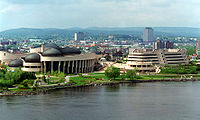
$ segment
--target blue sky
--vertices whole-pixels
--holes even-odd
[[[8,29],[24,27],[33,28],[59,28],[80,27],[84,28],[89,27],[143,27],[148,26],[157,27],[161,26],[178,27],[200,27],[200,0],[0,0],[0,31]]]

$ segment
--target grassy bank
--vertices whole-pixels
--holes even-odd
[[[27,87],[23,87],[25,86],[20,84],[15,86],[17,86],[18,87],[9,88],[5,90],[0,90],[0,93],[6,92],[6,91],[15,93],[19,92],[18,93],[22,92],[23,93],[27,93],[36,92],[44,89],[48,87],[52,87],[52,89],[63,86],[84,86],[97,84],[116,83],[125,82],[130,80],[139,81],[137,82],[148,81],[164,81],[168,79],[172,79],[171,81],[179,81],[176,79],[182,78],[182,79],[186,78],[200,79],[200,74],[148,74],[138,74],[132,79],[128,78],[125,74],[122,74],[118,77],[114,79],[110,79],[104,74],[106,73],[90,73],[86,74],[83,74],[70,76],[69,78],[69,82],[67,83],[66,84],[63,75],[59,76],[60,75],[54,76],[52,76],[46,84],[38,87],[37,86],[33,87],[33,80],[32,80],[27,83]]]
[[[88,75],[72,77],[71,76],[70,81],[71,83],[75,83],[77,85],[84,85],[92,83],[96,83],[111,82],[109,81],[116,82],[130,80],[132,79],[127,78],[126,75],[123,74],[116,78],[117,79],[113,79],[111,80],[107,78],[109,77],[106,77],[104,73],[89,73]],[[181,74],[183,75],[177,74],[159,74],[151,75],[143,74],[139,74],[141,75],[137,75],[134,79],[131,80],[139,80],[137,81],[144,80],[163,80],[167,79],[182,78],[191,78],[198,79],[200,78],[200,74]]]

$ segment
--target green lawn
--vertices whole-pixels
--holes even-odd
[[[93,78],[87,78],[79,76],[75,77],[70,77],[70,82],[75,83],[77,85],[85,85],[93,82],[97,79]]]
[[[32,92],[34,90],[29,88],[28,89],[24,89],[14,88],[9,88],[9,91],[16,92],[14,91],[19,92]]]
[[[111,81],[105,76],[105,73],[89,73],[88,75],[73,77],[70,78],[70,82],[75,83],[75,85],[85,85],[91,83],[95,83],[93,82],[98,83],[107,82]],[[200,78],[200,74],[192,74],[194,75],[189,74],[185,75],[175,74],[162,74],[150,75],[142,74],[137,76],[135,76],[137,77],[133,79],[136,80],[160,80],[172,78],[180,78],[181,76],[183,77],[190,78],[190,76],[193,76],[193,78]],[[122,74],[114,80],[112,80],[112,82],[117,81],[121,81],[126,79],[127,80],[128,80],[130,79],[125,77],[127,76],[124,74]]]

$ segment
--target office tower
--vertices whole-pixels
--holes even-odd
[[[74,37],[75,41],[79,41],[84,40],[85,34],[83,32],[79,32],[77,33],[76,31]]]
[[[78,33],[76,31],[74,37],[75,41],[77,41],[78,37],[77,38],[78,34],[77,36]]]
[[[151,27],[147,27],[144,29],[143,40],[143,41],[148,42],[153,42],[154,40],[154,32],[152,28]]]

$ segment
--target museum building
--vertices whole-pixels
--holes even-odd
[[[30,49],[30,54],[24,55],[16,59],[10,61],[8,65],[9,67],[13,69],[21,67],[22,70],[28,72],[41,72],[45,73],[49,72],[53,73],[55,71],[63,72],[68,74],[85,73],[92,72],[95,70],[95,66],[97,63],[99,58],[98,57],[95,53],[86,53],[82,54],[80,50],[76,48],[68,47],[62,48],[53,43],[48,43],[50,44],[42,44],[42,45],[31,48]]]

